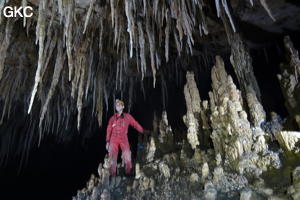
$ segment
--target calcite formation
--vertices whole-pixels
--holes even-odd
[[[293,44],[289,36],[286,36],[284,39],[285,48],[287,53],[287,56],[289,63],[285,64],[281,64],[281,74],[278,75],[278,79],[279,79],[282,90],[282,92],[285,98],[285,105],[287,109],[290,114],[294,119],[298,125],[298,129],[300,129],[300,104],[299,106],[300,98],[300,84],[299,80],[300,72],[300,65],[299,54],[297,50],[295,49]]]
[[[221,57],[217,56],[216,59],[216,63],[212,70],[212,92],[210,92],[210,106],[212,114],[210,118],[213,131],[211,135],[215,151],[220,154],[232,165],[234,165],[234,162],[238,160],[244,153],[251,152],[251,148],[253,143],[252,132],[249,121],[247,119],[247,115],[242,106],[243,104],[242,98],[240,93],[233,82],[231,76],[227,75],[224,67],[224,63]]]
[[[257,177],[270,166],[278,168],[281,166],[278,155],[275,153],[269,150],[265,137],[266,134],[260,126],[263,121],[265,121],[266,114],[262,106],[257,99],[254,91],[249,85],[247,96],[247,104],[249,108],[250,118],[252,123],[249,121],[247,113],[244,109],[243,102],[240,92],[236,87],[231,78],[225,71],[223,60],[217,56],[216,59],[216,63],[212,70],[212,86],[213,90],[210,94],[211,118],[211,125],[213,130],[211,136],[216,153],[222,156],[226,163],[227,164],[241,173],[248,172]]]
[[[297,153],[300,151],[299,140],[300,142],[300,132],[292,131],[279,131],[275,136],[280,145],[284,150],[289,151],[293,151]]]
[[[185,123],[188,128],[187,133],[187,137],[189,142],[193,149],[194,149],[201,144],[200,143],[198,136],[199,130],[199,123],[201,107],[201,101],[199,92],[194,78],[194,74],[190,72],[187,72],[186,76],[187,82],[185,85],[184,90],[185,99],[187,108],[187,113],[183,118]]]

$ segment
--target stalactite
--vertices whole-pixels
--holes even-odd
[[[133,45],[134,47],[133,41],[135,36],[134,33],[135,28],[134,24],[134,20],[133,16],[132,9],[133,4],[131,0],[125,0],[125,11],[127,19],[127,32],[129,33],[130,39],[130,58],[132,58],[133,54]]]
[[[10,44],[11,36],[12,36],[13,26],[15,22],[15,20],[11,19],[7,19],[6,25],[5,28],[5,33],[1,42],[0,51],[0,80],[1,80],[3,75],[5,62],[6,57],[8,48]]]
[[[66,20],[64,26],[64,33],[66,40],[66,44],[68,60],[69,72],[69,80],[70,82],[72,78],[73,64],[74,66],[73,59],[72,48],[72,44],[73,36],[72,38],[73,28],[73,16],[74,4],[73,0],[64,0],[66,13]]]
[[[169,15],[169,10],[167,10],[166,15],[166,19],[165,17],[166,22],[165,33],[165,57],[167,63],[169,60],[169,47],[170,33],[171,19]]]
[[[202,3],[199,3],[200,12],[201,18],[201,24],[200,22],[199,26],[200,36],[203,29],[204,34],[207,35],[208,35],[209,32],[208,29],[205,15],[203,11]]]
[[[142,75],[142,81],[144,77],[144,75],[146,72],[146,66],[145,49],[145,44],[144,33],[143,31],[141,22],[138,22],[139,38],[139,44],[140,52],[139,57],[140,55],[140,59],[141,65],[140,63]]]
[[[94,8],[94,3],[95,5],[96,0],[91,0],[90,3],[88,11],[86,17],[84,26],[83,35],[86,31],[86,29],[90,19],[92,12]]]
[[[151,30],[150,25],[150,20],[148,15],[146,22],[146,30],[148,37],[148,39],[150,47],[150,54],[151,64],[153,80],[153,86],[155,89],[156,79],[156,73],[155,60],[154,55],[155,57],[155,42],[154,37],[153,30]]]
[[[63,68],[65,55],[63,51],[63,47],[62,40],[58,40],[57,48],[57,52],[56,61],[53,74],[52,79],[51,85],[45,102],[43,106],[42,107],[40,116],[39,129],[41,129],[43,120],[46,112],[48,108],[48,105],[53,96],[60,78],[61,72]]]
[[[45,46],[43,54],[44,66],[41,70],[40,74],[41,79],[43,79],[45,73],[48,65],[52,56],[54,50],[57,44],[58,39],[58,35],[57,31],[50,30],[52,31],[47,33],[47,38],[51,38],[52,39],[48,39]]]
[[[38,85],[41,80],[41,71],[44,66],[44,61],[45,63],[44,56],[44,43],[45,39],[46,23],[45,10],[43,9],[43,5],[45,0],[41,0],[39,6],[39,13],[37,25],[36,30],[36,43],[39,42],[39,53],[38,66],[36,71],[34,87],[33,88],[31,96],[28,110],[28,114],[30,113],[34,100],[37,90]]]
[[[249,0],[249,1],[252,7],[254,5],[253,0]]]
[[[221,9],[220,4],[220,0],[215,0],[215,3],[217,12],[217,16],[220,17]]]
[[[62,22],[63,18],[64,14],[63,16],[64,12],[63,5],[63,0],[57,0],[58,10],[59,15],[60,13],[60,25]]]
[[[115,12],[116,14],[115,8],[116,4],[116,0],[110,0],[111,15],[112,21],[112,27],[116,26],[115,25],[115,20],[114,22],[115,16]]]
[[[50,22],[48,23],[47,34],[47,38],[49,34],[49,33],[53,27],[52,28],[56,15],[57,8],[55,2],[54,4],[54,0],[52,0],[52,5],[51,3],[52,7],[51,14]]]
[[[2,0],[1,2],[0,0],[0,14],[1,12],[0,17],[0,25],[1,25],[3,21],[2,16],[2,10],[6,2],[6,0]]]
[[[86,81],[86,64],[87,66],[86,50],[89,44],[88,40],[85,40],[81,47],[80,51],[81,55],[79,54],[80,58],[79,56],[78,64],[80,65],[79,74],[80,79],[76,79],[79,81],[77,99],[77,112],[78,110],[77,119],[77,127],[78,131],[80,129],[80,125],[82,112],[83,102],[84,88]]]
[[[22,6],[25,7],[27,6],[27,0],[22,0]],[[26,17],[24,17],[23,20],[23,27],[26,27]],[[0,10],[1,10],[1,9],[0,8]]]
[[[267,0],[260,0],[261,5],[262,5],[267,12],[270,17],[273,21],[277,21],[276,20],[272,14],[272,13],[266,1]],[[252,4],[253,6],[253,1]]]
[[[97,107],[96,105],[97,118],[99,127],[103,126],[102,125],[102,122],[103,108],[103,80],[102,81],[99,77],[98,81],[99,85],[97,91]]]
[[[104,30],[103,23],[103,18],[100,18],[100,25],[99,30],[100,28],[99,35],[99,56],[102,57],[103,53],[103,34]]]
[[[181,42],[179,42],[178,36],[174,30],[174,37],[177,50],[178,56],[181,56]]]
[[[228,5],[227,0],[222,0],[222,4],[224,8],[226,14],[230,22],[232,28],[235,33],[236,31],[236,29],[231,15],[229,9]]]

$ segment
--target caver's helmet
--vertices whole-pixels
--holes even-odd
[[[115,103],[117,104],[118,103],[123,105],[124,106],[125,105],[124,101],[118,99],[117,98]]]

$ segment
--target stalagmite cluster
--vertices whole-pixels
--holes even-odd
[[[249,121],[247,119],[247,113],[243,109],[243,101],[240,93],[233,82],[231,77],[227,74],[225,70],[223,61],[220,57],[216,57],[216,63],[212,70],[212,86],[213,90],[210,94],[210,103],[212,115],[211,116],[211,121],[213,130],[212,135],[212,139],[216,153],[220,153],[227,160],[231,163],[240,158],[243,153],[251,152],[251,147],[253,143],[252,134]]]
[[[272,166],[278,168],[280,165],[278,154],[271,152],[268,148],[265,137],[266,133],[261,129],[260,125],[265,119],[265,112],[256,97],[255,91],[248,86],[247,102],[246,102],[249,108],[250,120],[244,108],[245,104],[242,99],[240,91],[237,89],[230,76],[226,73],[223,60],[217,56],[216,59],[216,63],[212,70],[212,86],[213,90],[210,94],[211,113],[212,139],[216,153],[221,155],[227,163],[226,164],[237,170],[242,174],[245,170],[255,174],[257,177],[262,171],[266,171],[268,167]]]

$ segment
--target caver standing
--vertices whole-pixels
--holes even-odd
[[[128,140],[128,126],[130,125],[135,128],[138,132],[142,133],[149,132],[146,130],[144,130],[142,126],[128,113],[123,112],[125,106],[123,101],[117,99],[115,104],[115,108],[117,112],[110,118],[107,129],[106,136],[106,148],[109,152],[110,168],[110,175],[115,177],[116,173],[117,163],[119,147],[121,148],[122,153],[122,157],[125,163],[125,173],[129,175],[132,169],[132,164],[130,146]]]

